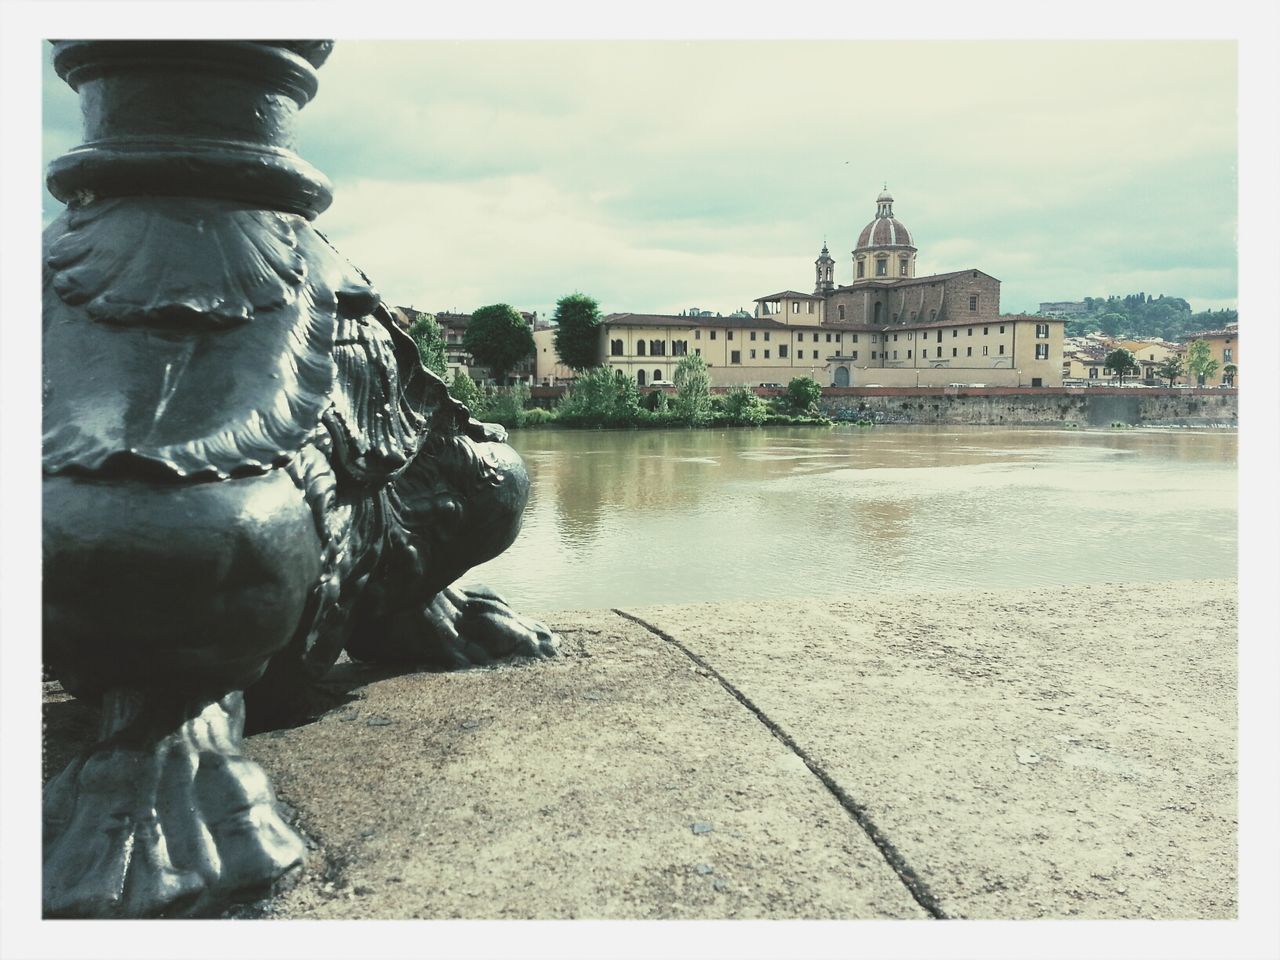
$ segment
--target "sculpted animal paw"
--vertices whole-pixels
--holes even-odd
[[[479,652],[479,658],[472,657],[472,662],[479,664],[505,659],[544,659],[558,655],[558,640],[545,624],[517,613],[486,586],[479,586],[451,592],[453,605],[460,611],[455,626],[458,636],[466,642],[467,650]]]
[[[172,733],[160,737],[148,736],[148,724],[122,731],[89,749],[46,787],[44,802],[44,915],[107,918],[177,917],[209,915],[225,904],[264,895],[276,880],[303,861],[303,842],[279,816],[271,788],[260,767],[236,753],[239,735],[216,703]]]

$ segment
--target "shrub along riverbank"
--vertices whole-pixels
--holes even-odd
[[[551,410],[530,406],[530,390],[523,384],[508,388],[478,386],[462,373],[450,385],[450,392],[469,407],[478,420],[499,423],[508,428],[523,428],[555,425],[574,428],[639,428],[789,425],[825,425],[833,422],[818,412],[819,385],[809,377],[792,379],[785,394],[766,401],[744,386],[716,396],[710,393],[710,379],[701,357],[685,357],[676,369],[674,394],[659,389],[642,394],[633,380],[619,372],[603,368],[582,372],[567,395]]]

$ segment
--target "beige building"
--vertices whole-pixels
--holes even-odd
[[[548,326],[533,331],[535,346],[535,359],[534,382],[538,384],[553,385],[562,381],[572,379],[577,375],[574,371],[563,364],[555,350],[554,340],[556,327]]]
[[[1186,341],[1188,345],[1196,340],[1205,340],[1209,345],[1212,357],[1219,363],[1215,373],[1202,385],[1211,386],[1239,386],[1239,353],[1238,324],[1228,324],[1225,328],[1188,335]]]
[[[614,313],[604,318],[600,338],[600,361],[644,386],[671,381],[681,356],[699,355],[707,362],[715,385],[785,384],[794,377],[809,376],[826,386],[925,386],[972,385],[1045,387],[1062,385],[1064,319],[1023,315],[999,315],[1000,280],[974,268],[919,277],[916,272],[918,250],[909,229],[893,215],[893,197],[885,190],[877,199],[875,218],[859,232],[850,260],[851,284],[837,285],[837,266],[825,243],[815,264],[813,293],[789,289],[756,298],[754,316],[724,317]],[[547,339],[547,351],[539,342],[537,377],[539,383],[567,377]]]
[[[708,363],[714,385],[786,384],[792,377],[809,376],[828,386],[947,386],[952,384],[1031,387],[1060,385],[1063,321],[1027,315],[1003,316],[984,323],[965,319],[881,326],[867,324],[823,323],[807,312],[808,299],[783,299],[788,311],[773,317],[698,317],[643,314],[610,314],[601,326],[603,364],[622,372],[641,386],[671,381],[681,356],[699,355]],[[555,364],[553,347],[546,355],[539,346],[538,382],[547,382]]]
[[[1168,385],[1168,380],[1159,374],[1160,365],[1170,357],[1185,353],[1185,346],[1155,338],[1138,340],[1106,338],[1100,335],[1070,338],[1064,345],[1063,362],[1063,381],[1065,385],[1111,384],[1116,374],[1105,365],[1105,356],[1117,349],[1127,349],[1134,357],[1138,365],[1138,373],[1126,375],[1126,382],[1141,383],[1148,385]],[[1174,384],[1186,384],[1186,375],[1175,379]]]

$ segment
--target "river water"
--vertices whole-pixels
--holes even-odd
[[[527,461],[533,487],[521,535],[508,551],[463,579],[488,582],[519,609],[532,611],[792,597],[846,597],[869,593],[914,594],[943,591],[1236,576],[1237,535],[1237,433],[1232,430],[1143,429],[1104,430],[939,426],[836,427],[688,431],[512,431],[512,443]]]

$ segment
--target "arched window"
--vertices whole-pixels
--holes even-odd
[[[636,352],[638,356],[646,356],[646,343],[642,340],[638,340],[636,346]]]
[[[624,342],[620,339],[615,339],[611,341],[611,356],[622,356],[624,352]]]
[[[653,381],[658,381],[662,379],[662,371],[659,369],[655,369],[653,372]]]
[[[646,385],[646,373],[644,369],[639,369],[637,372],[637,385],[642,387]]]

